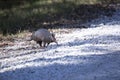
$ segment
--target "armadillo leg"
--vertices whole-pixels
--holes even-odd
[[[42,41],[37,41],[37,42],[40,46],[41,48],[42,46]]]
[[[45,46],[47,46],[51,43],[47,43],[47,45]]]
[[[44,42],[43,43],[43,47],[46,47],[46,44],[48,43]]]

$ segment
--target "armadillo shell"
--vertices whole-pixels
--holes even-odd
[[[50,39],[51,33],[46,29],[39,29],[33,33],[31,37],[33,41],[34,40],[37,41],[41,41],[50,42],[52,40]]]

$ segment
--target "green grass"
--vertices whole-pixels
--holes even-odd
[[[0,33],[4,34],[2,35],[10,34],[14,34],[18,32],[21,32],[23,30],[28,30],[34,28],[39,28],[44,26],[44,23],[52,23],[59,20],[63,18],[67,19],[70,16],[68,16],[73,10],[73,9],[82,4],[86,4],[90,5],[93,4],[100,3],[100,0],[26,0],[22,1],[20,0],[20,1],[18,0],[8,1],[8,3],[4,3],[6,2],[0,0]]]

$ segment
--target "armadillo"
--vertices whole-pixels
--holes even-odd
[[[49,33],[51,32],[46,29],[42,29],[44,28],[40,29],[39,29],[33,33],[32,32],[31,39],[32,40],[33,40],[37,42],[41,47],[45,47],[49,45],[51,42],[56,42],[54,43],[58,44],[55,37],[55,34],[51,33]],[[43,44],[43,45],[42,46],[42,44]]]

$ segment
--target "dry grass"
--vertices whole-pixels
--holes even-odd
[[[9,34],[5,36],[1,34],[0,35],[0,47],[11,46],[15,45],[15,41],[18,40],[25,40],[30,37],[31,33],[27,31],[24,31],[19,33],[12,35],[14,34],[10,35]]]

